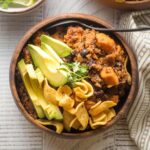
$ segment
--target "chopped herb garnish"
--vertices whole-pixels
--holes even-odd
[[[1,8],[7,9],[12,2],[14,0],[0,0],[0,5],[3,7]]]
[[[4,9],[8,9],[10,7],[17,8],[19,8],[22,7],[20,8],[25,7],[29,7],[35,3],[37,1],[35,0],[0,0],[0,7],[2,7]]]
[[[85,64],[81,64],[78,62],[74,62],[70,63],[65,63],[61,64],[61,68],[60,66],[59,70],[63,70],[67,72],[68,72],[69,75],[68,80],[68,84],[72,85],[73,86],[75,82],[81,81],[83,79],[88,78],[88,66]]]

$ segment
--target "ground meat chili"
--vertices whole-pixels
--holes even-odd
[[[52,37],[64,42],[73,49],[72,54],[65,58],[61,58],[66,62],[72,62],[76,61],[82,64],[86,64],[89,68],[88,76],[87,80],[91,83],[94,89],[94,94],[91,99],[86,102],[86,107],[88,108],[93,105],[100,100],[104,101],[107,100],[111,100],[117,102],[127,95],[130,88],[131,80],[129,79],[129,75],[126,69],[126,61],[128,57],[122,46],[107,34],[101,33],[94,30],[89,29],[85,29],[79,26],[68,26],[70,27],[60,28],[56,29],[51,32],[46,32],[41,31],[35,34],[32,38],[30,42],[36,45],[40,45],[41,41],[40,40],[40,35],[45,34],[52,36]],[[35,112],[27,94],[25,88],[23,84],[18,70],[16,70],[16,82],[19,94],[22,102],[27,111],[35,118],[37,118]],[[25,48],[21,55],[25,60],[26,64],[32,62],[29,52],[27,48]],[[104,77],[107,75],[108,78],[110,73],[115,77],[113,82],[110,77],[109,81],[113,85],[108,87]]]
[[[74,50],[72,56],[72,60],[69,59],[69,61],[75,61],[86,64],[89,66],[89,79],[95,90],[94,98],[97,98],[103,100],[107,100],[111,98],[111,100],[114,95],[117,96],[119,101],[119,98],[125,96],[125,94],[128,87],[129,89],[130,82],[128,79],[128,72],[126,71],[125,62],[127,58],[127,55],[121,45],[119,44],[113,39],[109,36],[103,33],[98,32],[94,30],[88,29],[83,29],[82,27],[76,26],[75,27],[71,26],[72,27],[68,27],[67,32],[64,37],[64,42],[70,46]],[[101,76],[101,73],[104,68],[111,68],[118,79],[118,84],[108,88],[104,80]],[[122,87],[121,89],[120,91],[120,87]]]

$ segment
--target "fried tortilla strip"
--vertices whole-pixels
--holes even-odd
[[[94,123],[99,122],[103,120],[107,117],[107,114],[102,112],[103,113],[98,114],[97,116],[93,116],[92,119]]]
[[[114,117],[116,116],[116,113],[114,109],[112,108],[110,109],[109,110],[107,114],[107,121],[109,121]]]
[[[64,128],[63,123],[56,121],[52,121],[40,119],[39,119],[37,120],[36,121],[36,122],[42,125],[47,126],[54,126],[56,129],[56,133],[60,134],[60,132],[61,134]]]
[[[87,111],[84,105],[84,102],[83,102],[79,104],[78,105],[76,108],[76,113],[75,114],[78,120],[82,126],[79,130],[85,130],[87,127],[89,119],[89,116]]]
[[[65,95],[60,99],[59,100],[59,106],[60,106],[66,109],[69,109],[73,107],[75,102],[74,101],[72,98],[67,95]]]
[[[72,125],[70,125],[73,120],[74,120],[75,116],[64,110],[63,113],[63,120],[64,128],[69,132],[71,129]]]
[[[72,93],[72,89],[67,85],[65,85],[59,88],[58,89],[58,93],[65,94],[70,96]]]
[[[57,91],[49,85],[47,79],[46,80],[45,78],[44,83],[43,93],[46,100],[49,101],[58,106],[58,102],[56,98],[56,95]]]
[[[87,110],[90,110],[92,106],[94,106],[96,103],[93,101],[88,100],[86,101],[85,102],[85,106]]]
[[[99,126],[107,124],[112,118],[116,116],[116,113],[114,109],[112,108],[107,110],[103,112],[102,112],[97,115],[90,118],[90,125],[92,129],[94,129],[98,127]]]
[[[76,82],[75,84],[75,88],[73,90],[76,96],[84,100],[92,96],[94,92],[93,88],[91,84],[84,80],[81,81],[83,82]]]
[[[98,127],[106,124],[107,122],[107,117],[104,118],[104,119],[98,122],[95,122],[95,124],[92,120],[92,119],[91,117],[89,123],[92,129],[96,129]]]
[[[59,104],[59,106],[63,107],[65,109],[71,109],[74,105],[75,101],[69,96],[72,94],[72,91],[70,87],[66,85],[65,86],[61,86],[63,87],[58,88],[56,95],[56,99],[58,100]]]
[[[73,129],[79,130],[81,126],[80,122],[78,120],[76,116],[71,122],[69,126],[71,128],[75,128]]]
[[[89,116],[84,104],[84,102],[82,102],[78,104],[76,108],[68,109],[65,110],[70,113],[71,113],[71,114],[76,116],[77,120],[80,122],[81,126],[79,129],[80,130],[85,130],[87,127],[89,119]]]
[[[75,95],[74,99],[76,100],[74,101],[81,103],[79,102],[83,102],[87,101],[87,98],[80,98]]]
[[[91,108],[89,112],[91,116],[95,116],[104,111],[108,110],[108,109],[113,107],[117,105],[118,104],[112,101],[105,101],[103,102],[99,102],[93,106]]]

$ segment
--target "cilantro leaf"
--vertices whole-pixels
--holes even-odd
[[[68,84],[69,84],[73,86],[75,82],[78,82],[82,80],[83,79],[88,78],[88,66],[85,64],[81,64],[78,62],[73,62],[71,63],[65,63],[61,64],[61,68],[60,66],[59,70],[63,70],[67,72],[68,72],[69,76],[68,77]]]

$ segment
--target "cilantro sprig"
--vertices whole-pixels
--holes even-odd
[[[72,85],[73,86],[75,82],[81,81],[83,79],[88,78],[88,66],[85,64],[81,64],[78,62],[74,62],[70,63],[62,63],[59,69],[59,70],[63,70],[67,72],[68,72],[68,84]]]

